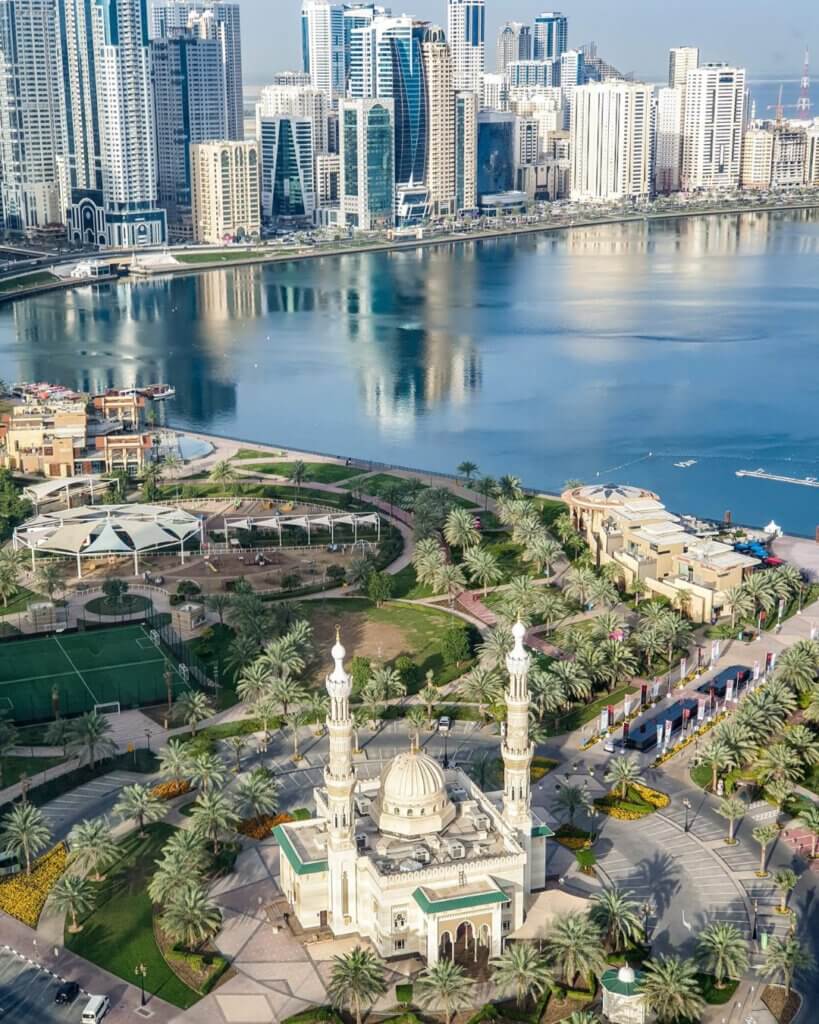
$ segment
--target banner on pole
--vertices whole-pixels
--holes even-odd
[[[667,745],[671,737],[672,729],[672,720],[668,718],[665,722],[664,742]]]
[[[600,732],[605,733],[608,728],[608,713],[607,709],[603,709],[600,713]]]
[[[705,718],[706,702],[705,698],[699,698],[698,705],[697,714],[697,718],[698,722],[702,722]]]
[[[680,681],[684,680],[687,674],[687,658],[682,656],[680,663]]]
[[[733,695],[733,690],[734,682],[731,678],[726,683],[725,701],[728,702],[732,701]]]
[[[642,683],[640,690],[640,706],[645,707],[647,703],[648,699],[648,683]]]
[[[664,732],[662,723],[656,726],[657,736],[657,743],[658,747],[663,747],[663,738]]]
[[[659,693],[660,683],[659,679],[655,679],[652,688],[652,695],[655,702],[659,697]]]
[[[753,679],[755,682],[759,680],[760,676],[760,672],[761,668],[758,658],[754,663],[753,670]]]

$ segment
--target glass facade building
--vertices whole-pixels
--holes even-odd
[[[477,135],[477,189],[479,198],[485,195],[512,191],[515,187],[515,114],[493,111],[481,111],[478,116]]]
[[[567,26],[567,17],[559,12],[548,12],[535,17],[532,59],[541,61],[558,59],[567,48],[568,31]]]

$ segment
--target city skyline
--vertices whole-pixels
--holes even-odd
[[[545,10],[560,9],[569,19],[569,46],[595,40],[617,67],[653,82],[664,79],[669,47],[681,45],[700,45],[703,61],[723,60],[750,68],[749,82],[756,76],[778,76],[786,82],[799,79],[805,46],[819,50],[819,8],[798,0],[799,12],[789,11],[788,20],[771,20],[770,6],[757,0],[743,4],[741,20],[733,4],[726,10],[702,0],[657,6],[649,0],[633,0],[625,5],[604,7],[589,0],[577,0],[573,3],[548,5],[534,0],[486,0],[487,65],[494,71],[494,44],[502,23],[511,20],[533,24],[535,16]],[[266,31],[269,8],[266,0],[241,0],[246,86],[264,85],[275,71],[300,66],[299,16],[301,0],[278,0],[282,14],[273,37]],[[447,27],[447,0],[408,0],[390,5],[395,15],[406,13]],[[641,18],[641,32],[634,32],[634,17]]]

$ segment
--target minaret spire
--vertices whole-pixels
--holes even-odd
[[[355,776],[352,760],[352,748],[353,724],[350,710],[351,680],[344,667],[345,649],[341,642],[340,631],[337,626],[335,643],[330,651],[335,666],[325,681],[330,703],[326,722],[329,735],[329,758],[324,773],[328,804],[328,825],[331,845],[341,847],[353,844],[353,795],[355,784]]]
[[[530,770],[533,748],[529,738],[529,703],[528,675],[531,659],[524,647],[526,629],[519,617],[512,630],[514,644],[506,659],[509,682],[505,697],[507,708],[506,728],[502,746],[502,755],[504,766],[503,817],[517,833],[519,840],[527,851],[526,890],[530,891],[530,871],[528,861],[530,857],[532,824]]]

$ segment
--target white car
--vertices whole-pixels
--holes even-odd
[[[449,716],[443,716],[439,718],[438,725],[438,732],[443,734],[447,734],[450,732],[451,724],[451,720]]]

